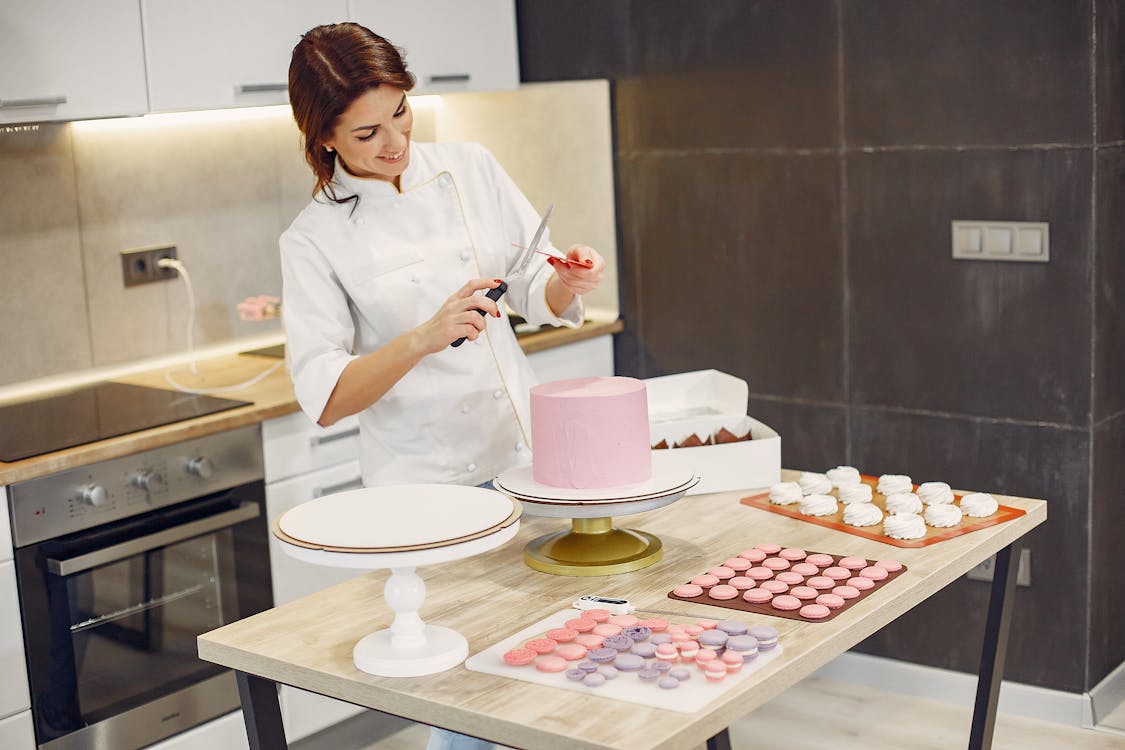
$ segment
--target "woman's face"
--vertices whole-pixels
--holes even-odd
[[[382,179],[398,185],[398,179],[409,164],[409,148],[413,116],[404,92],[400,89],[384,84],[367,91],[356,99],[339,117],[335,128],[323,145],[334,149],[339,155],[349,172],[355,176]]]

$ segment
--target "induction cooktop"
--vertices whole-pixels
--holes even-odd
[[[0,462],[11,462],[105,439],[248,405],[248,402],[129,384],[110,382],[101,382],[74,390],[45,397],[0,406]]]

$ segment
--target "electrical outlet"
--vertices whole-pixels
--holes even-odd
[[[158,262],[162,259],[177,259],[177,249],[175,245],[155,245],[146,247],[130,249],[121,251],[123,277],[125,286],[128,287],[177,278],[176,269],[159,267]]]
[[[965,576],[971,580],[984,581],[989,582],[993,580],[995,565],[995,555],[971,569]],[[1021,548],[1017,573],[1017,585],[1027,587],[1031,586],[1030,565],[1030,548]]]

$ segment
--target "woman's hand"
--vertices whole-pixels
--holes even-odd
[[[494,317],[502,317],[498,303],[477,291],[496,288],[501,283],[501,279],[472,279],[446,300],[431,319],[413,330],[416,348],[424,355],[441,351],[454,341],[463,337],[471,341],[477,339],[485,327],[486,320],[479,310]]]
[[[567,263],[552,257],[547,259],[554,269],[562,286],[573,295],[579,296],[594,290],[600,283],[606,264],[605,260],[595,249],[582,245],[573,245],[566,252]]]

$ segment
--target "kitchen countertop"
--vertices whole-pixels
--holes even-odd
[[[216,396],[252,402],[246,406],[50,453],[10,463],[0,462],[0,486],[66,470],[256,423],[295,412],[299,410],[287,371],[282,367],[256,383],[240,390],[219,392]],[[176,379],[187,388],[211,389],[244,382],[253,378],[282,361],[274,357],[246,354],[235,354],[198,361],[199,376],[189,375],[186,364],[176,368]],[[527,354],[619,332],[624,328],[621,320],[601,322],[588,322],[578,329],[557,328],[524,334],[518,340]],[[113,379],[114,381],[169,389],[173,388],[165,379],[166,367],[155,370]]]

